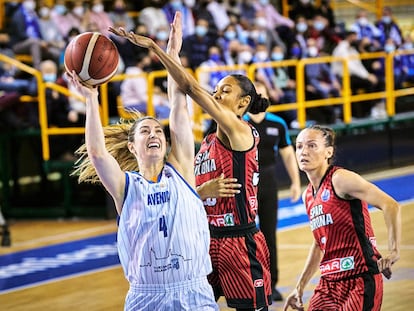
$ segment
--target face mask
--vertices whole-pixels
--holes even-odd
[[[197,27],[196,25],[195,31],[196,35],[200,37],[204,37],[207,34],[208,30],[205,26],[202,26],[198,25]]]
[[[391,23],[391,17],[389,16],[383,16],[382,19],[383,22],[387,24]]]
[[[308,55],[311,57],[316,57],[318,55],[318,51],[317,47],[313,46],[312,46],[308,48]]]
[[[176,0],[174,1],[172,1],[171,4],[172,8],[176,10],[177,10],[181,9],[182,5],[181,1],[177,0],[179,1]]]
[[[62,15],[64,15],[67,11],[66,7],[64,5],[58,4],[56,6],[55,4],[54,10],[57,14]]]
[[[49,8],[45,7],[42,7],[39,11],[39,13],[40,17],[44,18],[48,17],[50,12]]]
[[[195,3],[195,0],[184,0],[184,2],[186,6],[191,8],[194,7]]]
[[[301,0],[299,1],[303,4],[307,4],[310,3],[310,0]]]
[[[306,23],[303,23],[301,22],[296,25],[296,30],[301,33],[305,32],[306,31],[308,27]]]
[[[210,54],[210,59],[215,62],[218,62],[220,59],[220,55],[218,54],[212,54],[211,56]]]
[[[323,22],[317,21],[314,23],[314,28],[318,31],[320,31],[324,29],[325,28],[325,24]]]
[[[103,4],[97,4],[92,7],[92,11],[96,13],[102,13],[104,11],[104,7]]]
[[[291,52],[292,56],[297,57],[299,57],[301,55],[301,51],[300,47],[293,47],[291,50]]]
[[[263,5],[267,5],[269,2],[269,0],[260,0],[260,3]]]
[[[168,32],[164,31],[161,31],[156,34],[156,38],[161,41],[163,41],[167,40],[169,35]]]
[[[283,53],[277,52],[273,52],[271,55],[272,60],[277,61],[283,60],[284,57]]]
[[[232,40],[236,38],[236,32],[234,31],[227,31],[224,33],[224,37],[228,40]]]
[[[358,24],[362,26],[364,26],[368,24],[368,19],[364,17],[362,17],[358,19]]]
[[[43,81],[46,82],[55,82],[57,77],[57,75],[53,73],[48,73],[50,74],[43,74]]]
[[[386,44],[384,47],[385,52],[389,53],[395,51],[395,46],[392,44]]]
[[[31,12],[35,11],[36,7],[36,2],[34,1],[24,1],[22,4],[25,10],[29,12]]]
[[[252,53],[249,51],[244,51],[239,54],[239,58],[242,63],[249,63],[252,59]]]
[[[73,13],[78,16],[82,16],[84,13],[84,8],[82,6],[78,6],[78,7],[73,8]]]
[[[266,28],[267,24],[267,22],[266,18],[262,17],[258,17],[260,18],[256,18],[255,23],[258,27]]]
[[[404,46],[404,49],[408,50],[413,49],[413,45],[414,47],[413,43],[409,42],[410,43],[406,43],[402,46]]]
[[[263,61],[267,60],[268,56],[268,53],[265,51],[260,51],[255,54],[255,58],[259,61]]]

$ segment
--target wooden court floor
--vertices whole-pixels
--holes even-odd
[[[59,311],[86,310],[90,311],[113,310],[123,310],[123,302],[128,286],[120,266],[87,274],[83,274],[24,289],[19,290],[0,295],[0,311],[16,311],[47,310]],[[95,236],[116,231],[116,225],[114,220],[16,220],[9,223],[12,235],[12,246],[0,248],[0,254],[3,254]],[[414,310],[414,203],[404,204],[402,210],[402,219],[403,229],[401,253],[401,260],[395,264],[392,279],[384,281],[384,298],[382,310],[391,311]],[[278,231],[280,280],[278,286],[284,297],[291,291],[303,267],[311,240],[311,235],[307,225]],[[380,251],[386,251],[386,235],[382,212],[372,212],[372,219]],[[317,274],[309,285],[303,297],[307,302],[318,279]],[[226,307],[225,299],[219,299],[220,310],[234,310]],[[282,310],[282,303],[278,302],[271,305],[270,310]]]

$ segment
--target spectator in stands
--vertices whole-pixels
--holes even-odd
[[[323,99],[334,97],[339,97],[341,86],[337,78],[331,69],[330,65],[324,62],[322,63],[316,63],[306,64],[305,66],[306,100]],[[327,124],[331,124],[336,122],[336,116],[335,109],[340,108],[333,105],[323,106],[308,109],[309,118],[315,120],[320,123]],[[314,58],[319,56],[319,51],[314,39],[310,38],[307,42],[308,46],[308,58]]]
[[[268,91],[268,97],[271,103],[276,103],[280,101],[281,91],[275,82],[275,73],[274,68],[272,68],[270,63],[271,61],[270,57],[269,52],[265,44],[258,44],[255,49],[255,52],[252,59],[253,63],[266,64],[269,66],[263,67],[258,67],[255,73],[255,80],[265,85]]]
[[[384,47],[387,39],[391,38],[399,48],[403,41],[403,37],[402,32],[399,26],[393,17],[392,10],[390,7],[383,7],[382,18],[375,23],[376,27],[381,31],[381,35],[379,39],[381,46]]]
[[[19,78],[19,69],[9,63],[5,62],[0,62],[0,90],[8,92],[15,92],[19,94],[26,94],[28,89],[29,83],[27,79],[23,78]],[[0,29],[0,53],[13,59],[15,55],[9,44],[10,40],[9,36],[6,31]]]
[[[125,26],[121,26],[127,30],[130,31],[135,29],[135,23],[131,16],[128,14],[127,7],[125,0],[115,0],[112,5],[111,9],[108,12],[109,18],[111,19],[112,23],[115,27],[119,27],[120,23],[121,23]]]
[[[48,46],[47,45],[48,52],[52,55],[54,60],[58,63],[61,54],[64,50],[65,45],[65,41],[53,19],[51,18],[50,13],[50,8],[47,6],[42,6],[39,10],[39,14],[40,18],[39,20],[40,32],[43,40],[47,42]]]
[[[256,16],[256,11],[252,1],[248,0],[244,0],[240,1],[240,22],[242,26],[246,29],[249,29],[252,24],[253,26]]]
[[[86,10],[85,15],[85,20],[88,26],[89,25],[93,24],[97,27],[96,31],[101,33],[109,37],[109,33],[108,29],[109,27],[113,27],[113,23],[109,15],[105,10],[105,8],[102,0],[92,0],[91,3],[91,8]]]
[[[398,49],[406,53],[400,55],[403,74],[403,82],[405,82],[414,83],[414,46],[413,41],[410,35],[406,35],[403,45]]]
[[[29,81],[25,79],[16,78],[18,73],[18,69],[6,62],[0,62],[0,129],[16,129],[28,126],[27,122],[25,121],[27,113],[25,108],[28,108],[20,102],[20,96],[28,93]],[[14,58],[14,53],[9,46],[9,36],[4,30],[0,30],[0,53],[11,58]]]
[[[397,47],[394,41],[390,38],[386,41],[385,45],[384,50],[387,54],[392,54],[393,60],[393,69],[394,85],[394,89],[398,89],[402,88],[403,83],[404,79],[403,69],[403,65],[401,61],[401,57],[398,53],[394,53],[397,51]],[[382,64],[382,72],[381,72],[383,75],[385,80],[385,60],[381,58]],[[385,86],[385,81],[384,82],[384,88]]]
[[[316,14],[313,19],[311,23],[311,27],[309,29],[307,34],[308,38],[312,38],[316,40],[317,46],[319,50],[321,55],[331,55],[334,48],[342,39],[336,34],[334,29],[330,28],[327,19],[320,15]]]
[[[193,12],[195,20],[202,19],[207,20],[209,25],[208,34],[213,36],[216,35],[222,35],[223,31],[223,29],[220,33],[217,27],[212,13],[208,10],[207,5],[209,4],[208,0],[205,0],[201,1],[197,1],[197,2],[193,8]]]
[[[277,66],[273,68],[274,72],[274,84],[278,91],[279,101],[271,104],[279,104],[296,103],[296,82],[291,76],[289,68],[296,69],[294,66],[288,68],[283,66]],[[291,129],[297,122],[297,114],[296,110],[289,110],[287,111],[282,111],[278,113],[286,122]],[[276,45],[272,49],[270,57],[273,62],[278,62],[283,61],[284,57],[284,52],[282,47]]]
[[[355,20],[355,22],[351,25],[350,29],[358,34],[357,35],[357,39],[360,40],[364,38],[368,38],[374,45],[380,47],[379,39],[380,39],[382,33],[380,29],[377,28],[374,24],[375,23],[370,22],[368,18],[368,12],[365,10],[360,10],[357,14]]]
[[[378,90],[378,80],[375,74],[369,72],[359,57],[359,53],[357,49],[357,34],[353,31],[348,31],[345,36],[345,39],[340,42],[334,50],[332,55],[335,57],[341,57],[346,59],[346,64],[349,70],[351,87],[352,93],[355,94],[359,89],[364,89],[367,94]],[[374,102],[363,103],[359,102],[352,105],[352,113],[354,117],[365,117],[369,116],[370,110],[374,106]],[[342,81],[343,73],[342,62],[332,62],[332,70]]]
[[[151,65],[151,58],[146,54],[140,54],[135,57],[136,62],[135,66],[131,66],[127,68],[125,73],[130,76],[124,79],[121,84],[120,94],[124,108],[130,111],[139,111],[144,114],[148,114],[148,99],[149,101],[146,69]],[[170,109],[166,93],[163,93],[159,88],[155,87],[152,102],[157,119],[168,119]]]
[[[208,12],[212,15],[215,28],[217,29],[219,33],[223,32],[223,31],[230,23],[230,18],[222,1],[208,0],[204,0],[206,3],[206,8]]]
[[[169,28],[169,22],[165,13],[162,7],[163,7],[162,2],[158,0],[153,1],[149,1],[150,5],[140,11],[138,18],[138,23],[145,25],[147,29],[148,35],[154,38],[156,34],[157,29],[162,28]]]
[[[340,31],[337,27],[335,14],[334,10],[331,5],[331,1],[329,0],[321,0],[320,4],[316,9],[317,14],[323,16],[328,22],[328,27],[335,30],[336,33],[339,33]]]
[[[237,60],[237,64],[246,65],[250,65],[252,62],[254,50],[250,45],[246,44],[243,44],[239,46]]]
[[[304,16],[308,21],[312,20],[317,13],[317,9],[316,7],[311,0],[295,0],[292,8],[289,13],[289,17],[293,20],[296,20],[297,16]]]
[[[266,18],[263,14],[263,12],[257,12],[256,17],[254,23],[251,28],[249,36],[251,40],[249,43],[253,48],[260,44],[266,45],[267,50],[270,51],[273,46],[276,45],[282,46],[285,52],[287,48],[285,44],[278,35],[277,31],[268,27]]]
[[[208,58],[208,53],[209,47],[215,44],[217,40],[217,36],[210,36],[208,33],[209,25],[207,20],[202,19],[198,19],[196,25],[195,29],[195,33],[184,38],[183,43],[183,53],[188,56],[191,68],[194,70],[204,61]]]
[[[77,28],[82,32],[86,31],[87,27],[89,23],[89,14],[85,14],[90,11],[88,10],[90,9],[86,10],[83,1],[76,0],[72,3],[70,12],[67,14],[69,15],[68,20],[70,21],[70,25],[69,29],[73,27]]]
[[[229,74],[225,69],[221,69],[216,71],[201,71],[201,75],[199,77],[200,86],[204,87],[208,91],[212,93],[215,87],[220,80]],[[209,49],[208,54],[209,52],[209,58],[205,61],[200,64],[199,68],[205,68],[203,69],[213,68],[219,66],[226,66],[225,62],[223,61],[222,52],[218,45],[212,45]]]
[[[300,15],[296,17],[295,29],[294,42],[298,44],[293,44],[291,45],[290,54],[288,55],[296,57],[301,58],[302,55],[306,55],[307,53],[307,40],[309,36],[308,28],[308,23],[305,17],[301,15]],[[291,49],[295,47],[297,47],[296,51],[294,53]]]
[[[76,126],[83,127],[84,123],[84,118],[80,118],[76,111],[72,111],[70,108],[67,96],[54,90],[51,88],[46,88],[46,102],[48,126],[51,127],[74,127]],[[51,148],[51,158],[69,161],[74,161],[75,159],[74,152],[82,141],[82,137],[78,135],[55,136],[55,135],[50,138]],[[40,65],[40,71],[43,78],[43,82],[48,83],[55,83],[66,88],[66,84],[56,64],[53,60],[43,60]],[[31,95],[38,96],[37,79],[32,79],[30,90]],[[37,119],[38,114],[36,102],[35,106],[33,118]]]
[[[75,15],[70,12],[66,4],[65,0],[56,0],[55,3],[50,12],[50,16],[60,33],[63,38],[67,37],[69,32],[72,28],[83,29],[79,19]]]
[[[266,18],[267,26],[269,29],[277,31],[278,35],[287,46],[291,46],[292,41],[294,36],[293,35],[293,30],[295,25],[294,21],[287,17],[285,17],[279,13],[273,4],[268,0],[254,0],[253,2],[256,12],[256,17],[258,12],[259,12]]]
[[[192,9],[183,3],[182,0],[169,0],[162,8],[166,16],[169,26],[173,22],[174,16],[176,11],[180,11],[182,16],[183,36],[185,38],[189,36],[194,34],[195,30],[195,22]]]
[[[35,68],[39,68],[40,63],[45,56],[48,55],[48,43],[42,39],[39,23],[39,19],[36,13],[36,2],[33,0],[24,0],[16,9],[10,19],[8,27],[9,27],[8,31],[10,39],[10,44],[13,50],[17,54],[31,54],[33,65]]]

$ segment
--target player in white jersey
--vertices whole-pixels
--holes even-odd
[[[201,200],[195,190],[195,177],[193,172],[194,140],[185,95],[179,91],[175,81],[168,77],[169,98],[172,107],[169,119],[171,143],[168,150],[166,135],[160,122],[152,117],[140,118],[132,124],[123,124],[102,128],[99,112],[98,91],[81,85],[75,73],[68,73],[69,81],[85,96],[87,105],[86,118],[85,145],[77,151],[84,156],[75,173],[79,173],[79,181],[101,182],[113,199],[120,218],[118,233],[118,252],[125,275],[130,284],[125,303],[125,310],[218,310],[211,287],[207,280],[207,276],[212,270],[209,254],[209,232],[206,214]],[[168,48],[168,53],[179,62],[178,52],[181,48],[181,41],[176,41],[174,32],[182,30],[173,22]]]

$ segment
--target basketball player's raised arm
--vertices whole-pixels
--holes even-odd
[[[179,88],[177,82],[168,74],[168,97],[170,102],[171,108],[169,119],[171,142],[171,151],[168,157],[168,161],[180,172],[189,184],[195,188],[195,177],[193,167],[193,165],[188,165],[193,163],[195,154],[194,137],[193,137],[191,121],[187,105],[186,96]],[[182,46],[182,26],[181,21],[175,18],[172,24],[167,49],[167,53],[178,63],[180,63],[179,53]]]
[[[86,99],[86,112],[85,135],[85,142],[89,159],[95,168],[98,175],[103,185],[113,198],[119,215],[121,212],[122,204],[124,196],[125,180],[125,174],[121,169],[117,161],[110,155],[105,146],[105,141],[104,134],[100,117],[98,97],[98,88],[91,88],[81,85],[75,73],[68,73],[69,80],[76,88]]]

